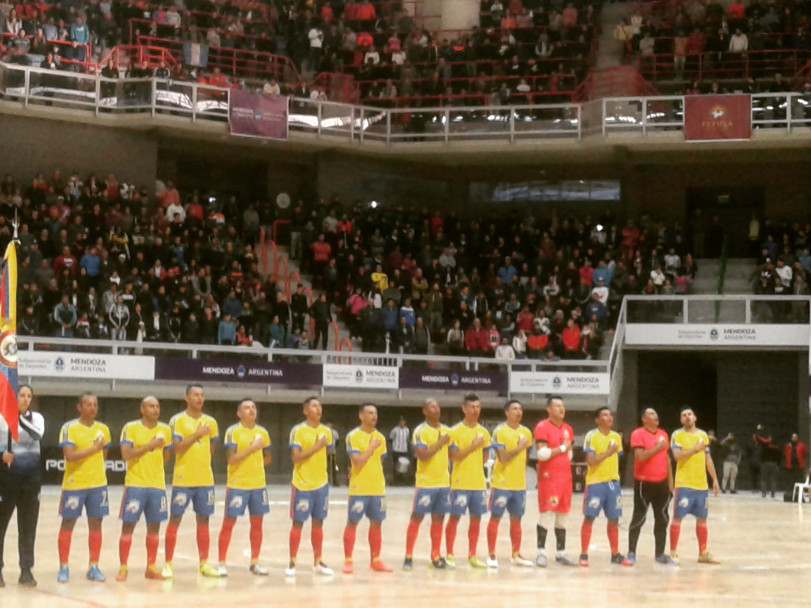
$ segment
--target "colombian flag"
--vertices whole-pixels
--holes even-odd
[[[16,314],[17,268],[16,245],[13,241],[8,244],[3,260],[2,273],[0,280],[0,414],[8,424],[10,435],[16,441],[18,437],[18,413],[17,392],[18,388],[17,367]]]

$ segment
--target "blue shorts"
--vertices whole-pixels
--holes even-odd
[[[688,488],[679,488],[675,488],[674,505],[674,518],[682,518],[689,514],[693,515],[697,518],[707,518],[708,514],[708,507],[707,502],[708,494],[708,490],[700,490]]]
[[[245,514],[246,506],[250,515],[264,515],[269,513],[269,500],[266,488],[252,489],[240,489],[227,487],[225,502],[226,507],[225,512],[226,517],[235,518]]]
[[[359,522],[365,514],[370,520],[377,521],[384,521],[386,518],[385,496],[354,495],[350,495],[348,502],[348,521]]]
[[[492,516],[501,517],[506,510],[510,516],[514,516],[521,517],[525,514],[526,490],[510,490],[493,488],[491,493],[490,502],[490,511]]]
[[[586,517],[597,517],[602,510],[608,519],[616,519],[622,517],[622,508],[621,489],[619,480],[588,484],[587,484],[583,502],[583,512]]]
[[[193,503],[193,509],[196,514],[206,516],[210,516],[214,514],[215,493],[215,489],[213,485],[210,486],[198,486],[194,487],[184,486],[173,486],[171,500],[171,516],[183,515],[190,502]]]
[[[326,519],[328,512],[329,484],[326,484],[314,490],[306,491],[293,487],[292,492],[290,510],[290,516],[293,521],[300,522],[307,521],[311,516],[314,520],[321,521]]]
[[[165,489],[138,487],[125,487],[119,517],[122,521],[133,523],[138,521],[143,513],[147,523],[167,521],[168,516],[168,509]]]
[[[480,516],[486,514],[488,509],[487,502],[486,491],[482,490],[470,490],[452,489],[450,493],[450,511],[452,515],[463,516],[469,509],[470,515],[476,515]]]
[[[447,514],[450,510],[450,487],[436,487],[434,488],[416,488],[413,504],[413,513],[418,514]]]
[[[109,506],[107,485],[93,488],[76,490],[63,490],[60,501],[59,514],[63,519],[76,519],[80,517],[84,506],[88,518],[101,518],[109,515]]]

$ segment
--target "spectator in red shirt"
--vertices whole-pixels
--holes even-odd
[[[318,235],[318,236],[316,241],[312,243],[311,247],[312,255],[312,273],[314,278],[320,281],[321,279],[321,273],[328,263],[332,252],[332,247],[325,241],[325,237],[323,233]]]
[[[71,254],[70,250],[67,246],[62,249],[62,254],[54,259],[53,268],[55,277],[60,282],[60,286],[64,287],[70,284],[71,281],[77,277],[79,270],[78,260]]]
[[[579,327],[573,319],[568,319],[566,328],[562,332],[561,336],[564,348],[563,355],[563,359],[577,359],[582,358],[582,353],[580,346],[581,331]]]
[[[807,450],[806,445],[799,440],[799,436],[795,433],[791,437],[790,441],[784,447],[785,466],[788,472],[788,488],[791,492],[795,483],[803,481],[805,473],[807,460]]]

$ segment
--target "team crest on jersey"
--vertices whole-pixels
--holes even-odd
[[[140,507],[140,502],[134,499],[128,501],[125,507],[125,512],[134,514],[138,512]]]
[[[79,507],[79,498],[75,496],[72,496],[67,498],[65,502],[65,508],[68,509],[75,509]]]
[[[309,500],[305,499],[300,499],[296,504],[295,510],[297,511],[304,512],[308,510],[309,506]]]
[[[243,498],[240,496],[235,496],[230,500],[229,505],[232,508],[238,508],[242,506],[243,502]]]
[[[687,507],[689,503],[688,499],[686,498],[681,498],[678,503],[680,507]]]
[[[495,505],[498,507],[505,507],[507,504],[508,499],[504,496],[500,496],[495,500]]]
[[[364,506],[362,501],[354,501],[351,507],[351,510],[356,513],[362,513],[364,509]]]
[[[183,506],[187,503],[188,498],[187,494],[183,493],[178,493],[175,498],[173,503],[179,506]]]
[[[462,507],[466,506],[467,502],[467,496],[465,495],[460,495],[455,497],[455,501],[454,502],[456,506],[460,506]]]
[[[593,498],[589,500],[589,508],[599,508],[600,504],[600,499],[598,498]]]
[[[418,502],[419,505],[425,507],[430,505],[431,500],[430,496],[425,495],[427,496],[421,496]]]

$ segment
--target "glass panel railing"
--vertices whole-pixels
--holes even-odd
[[[809,301],[804,298],[776,298],[765,300],[754,297],[747,302],[752,323],[771,324],[809,324]]]
[[[686,322],[692,324],[713,324],[717,323],[730,324],[742,324],[747,322],[746,311],[746,300],[730,300],[722,298],[702,300],[696,300],[688,299],[687,304],[687,317]]]
[[[751,95],[752,129],[773,128],[788,129],[787,113],[790,98],[786,95],[773,95],[775,94],[763,95]]]

